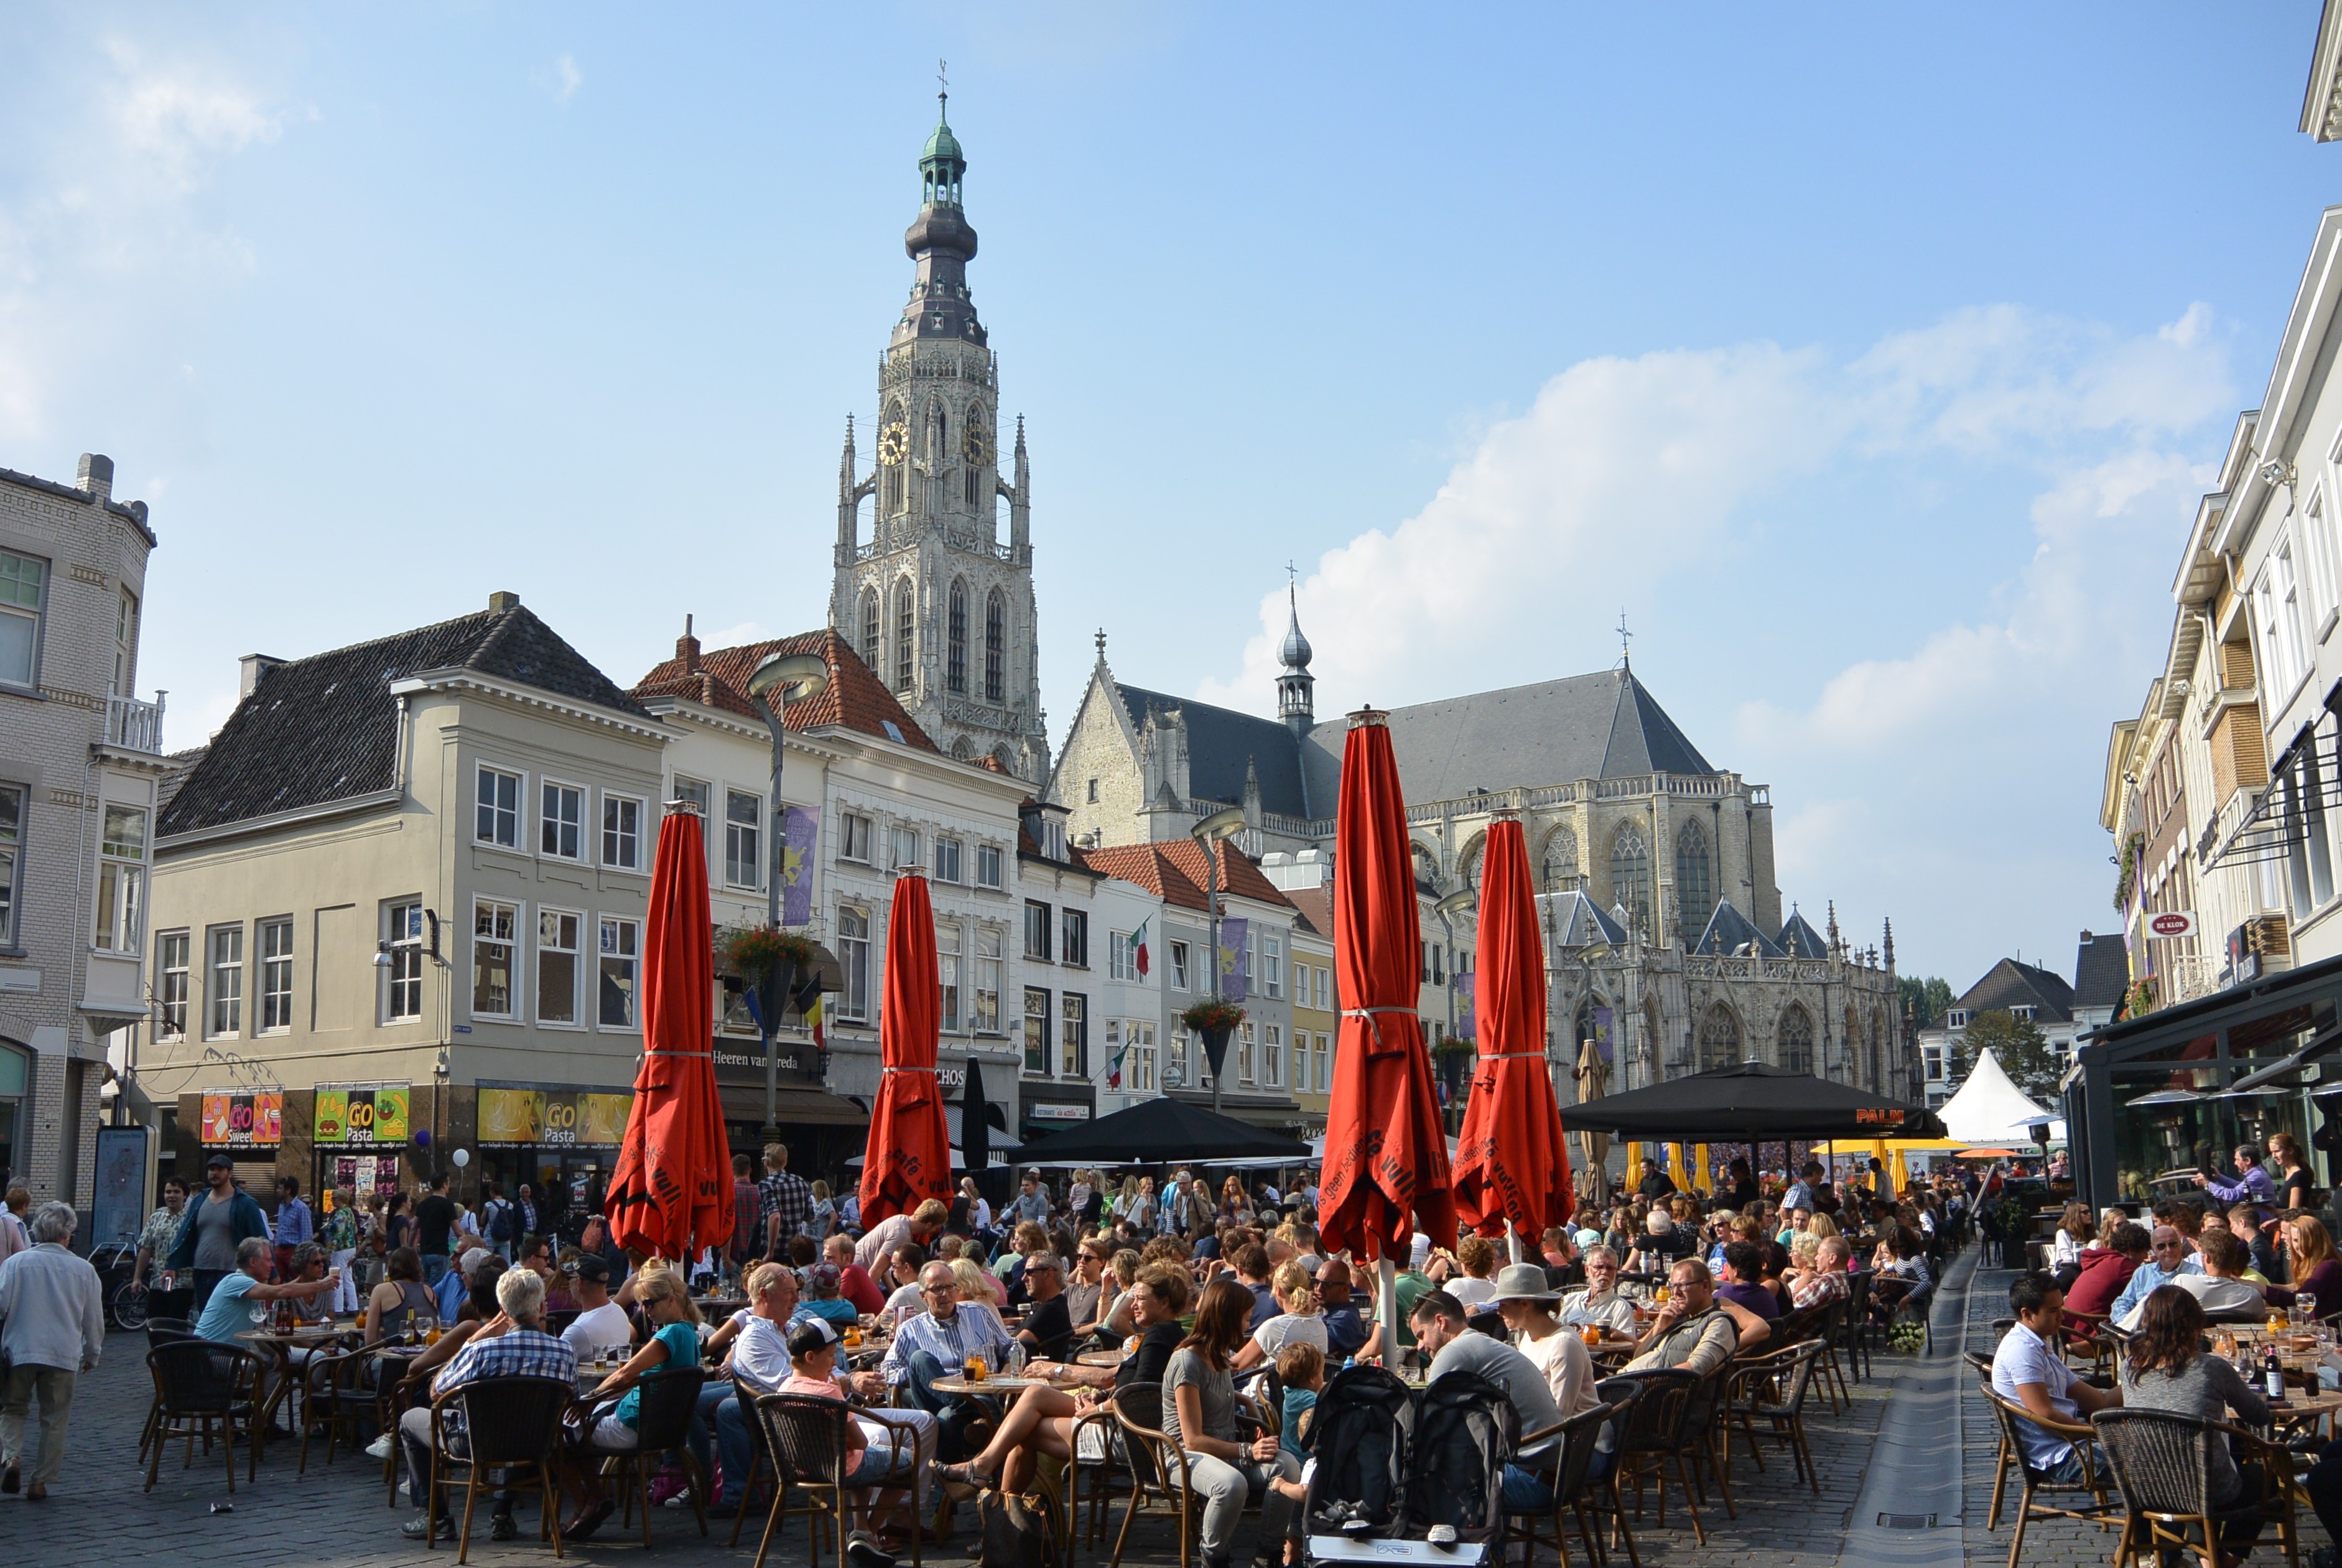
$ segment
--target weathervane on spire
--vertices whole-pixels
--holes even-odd
[[[939,57],[938,67],[939,100],[947,100],[948,83],[947,78],[947,61]]]
[[[1633,634],[1628,629],[1625,609],[1622,605],[1620,619],[1616,629],[1621,638],[1622,655],[1619,667],[1624,670],[1631,671],[1630,641]]]

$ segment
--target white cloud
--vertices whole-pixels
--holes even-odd
[[[114,40],[105,48],[119,75],[105,95],[113,126],[124,148],[158,180],[181,192],[195,190],[218,158],[257,144],[275,142],[282,133],[283,115],[265,109],[254,95],[235,82],[191,62],[149,64],[134,46]]]
[[[565,103],[573,97],[581,86],[585,78],[573,55],[564,53],[555,60],[548,75],[540,78],[549,88],[556,101]]]

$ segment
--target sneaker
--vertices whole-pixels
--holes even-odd
[[[515,1516],[509,1513],[497,1513],[493,1514],[490,1523],[490,1536],[493,1541],[509,1541],[517,1538],[518,1529]]]
[[[867,1531],[856,1531],[849,1538],[846,1552],[847,1562],[855,1568],[896,1568],[896,1559],[884,1551],[874,1537]]]
[[[1426,1543],[1434,1547],[1453,1550],[1457,1541],[1457,1532],[1452,1524],[1442,1523],[1432,1525],[1426,1533]]]
[[[406,1539],[417,1541],[454,1540],[455,1532],[452,1517],[443,1514],[435,1521],[425,1514],[419,1513],[402,1526],[402,1535]]]
[[[378,1460],[387,1460],[394,1451],[395,1440],[391,1433],[384,1433],[366,1447],[365,1452],[367,1456]]]

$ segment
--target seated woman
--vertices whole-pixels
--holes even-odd
[[[1089,1385],[1076,1392],[1037,1384],[1021,1393],[986,1447],[965,1464],[941,1467],[937,1473],[946,1483],[972,1489],[996,1484],[1016,1492],[1029,1484],[1037,1453],[1066,1458],[1071,1454],[1074,1427],[1080,1419],[1102,1407],[1104,1400],[1095,1390],[1161,1383],[1183,1333],[1178,1319],[1189,1302],[1190,1280],[1185,1269],[1160,1262],[1146,1265],[1128,1294],[1128,1312],[1141,1339],[1139,1348],[1113,1371],[1080,1366],[1061,1369],[1053,1363],[1031,1363],[1026,1371],[1042,1376],[1062,1370],[1069,1380]]]
[[[1240,1374],[1265,1364],[1274,1364],[1279,1353],[1288,1343],[1309,1343],[1324,1354],[1329,1348],[1327,1327],[1320,1314],[1313,1281],[1296,1263],[1286,1263],[1277,1269],[1272,1282],[1273,1293],[1281,1312],[1262,1323],[1236,1353],[1232,1371]],[[1476,1236],[1466,1241],[1486,1241]]]
[[[2231,1410],[2245,1425],[2264,1426],[2270,1420],[2269,1405],[2227,1359],[2205,1353],[2207,1317],[2196,1296],[2176,1285],[2164,1285],[2149,1293],[2120,1368],[2124,1406],[2128,1409],[2166,1411],[2227,1423]],[[2258,1469],[2239,1472],[2225,1439],[2216,1438],[2209,1446],[2208,1463],[2212,1505],[2223,1509],[2240,1506],[2263,1495],[2267,1480]],[[2242,1554],[2260,1534],[2261,1521],[2250,1519],[2222,1528],[2222,1544],[2227,1553]]]
[[[590,1424],[575,1434],[577,1452],[567,1470],[580,1502],[576,1515],[562,1533],[569,1540],[588,1539],[616,1507],[616,1502],[603,1494],[599,1476],[601,1455],[634,1452],[639,1445],[638,1430],[642,1383],[700,1365],[699,1316],[684,1278],[671,1268],[645,1268],[629,1283],[655,1330],[646,1343],[583,1402],[590,1407]],[[695,1417],[691,1443],[706,1473],[708,1441],[704,1426]],[[603,1409],[616,1396],[616,1405]]]
[[[1227,1364],[1245,1340],[1253,1304],[1251,1292],[1232,1277],[1221,1277],[1206,1288],[1192,1331],[1173,1354],[1163,1377],[1162,1432],[1186,1456],[1190,1486],[1203,1506],[1199,1547],[1205,1564],[1230,1563],[1238,1521],[1250,1494],[1263,1491],[1261,1561],[1276,1561],[1291,1507],[1289,1496],[1269,1488],[1272,1478],[1297,1482],[1302,1467],[1281,1450],[1274,1431],[1247,1438],[1239,1425],[1236,1395]]]
[[[1115,1253],[1110,1262],[1101,1297],[1101,1307],[1096,1333],[1099,1343],[1116,1348],[1136,1331],[1128,1313],[1128,1297],[1144,1264],[1139,1252],[1126,1247]]]
[[[436,1295],[422,1280],[421,1256],[410,1246],[395,1247],[386,1257],[386,1278],[369,1293],[364,1321],[364,1338],[368,1344],[383,1343],[389,1336],[403,1336],[411,1327],[418,1330],[437,1325],[440,1320]]]
[[[962,1311],[971,1308],[991,1314],[998,1322],[1008,1295],[1005,1284],[993,1273],[971,1259],[963,1256],[953,1260],[950,1264],[959,1293]]]

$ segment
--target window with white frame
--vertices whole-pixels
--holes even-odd
[[[1078,1081],[1087,1078],[1087,1023],[1086,996],[1064,993],[1060,997],[1059,1074],[1063,1079]]]
[[[148,814],[145,809],[107,802],[103,811],[93,945],[103,950],[136,954],[143,946],[143,893]]]
[[[954,836],[939,835],[935,839],[932,874],[933,880],[951,884],[959,884],[964,880],[963,866],[963,841]]]
[[[290,917],[278,917],[258,922],[257,935],[259,948],[258,1033],[265,1034],[289,1031],[293,1020],[294,924]]]
[[[1189,990],[1189,944],[1184,941],[1173,940],[1166,943],[1170,967],[1170,984],[1173,989],[1182,991]]]
[[[207,932],[206,1036],[215,1038],[234,1036],[241,1033],[244,957],[244,930],[240,924],[213,927]]]
[[[111,688],[111,694],[126,698],[135,696],[135,655],[139,621],[139,600],[127,587],[120,589],[117,603],[117,622]]]
[[[1002,851],[996,844],[979,844],[976,849],[976,886],[996,890],[1003,888],[1003,861]]]
[[[1263,1029],[1263,1084],[1268,1087],[1282,1087],[1284,1081],[1284,1041],[1282,1025],[1266,1023]]]
[[[955,922],[938,919],[936,925],[937,964],[941,999],[941,1028],[943,1032],[956,1034],[961,1031],[962,997],[960,967],[962,935],[960,926]]]
[[[725,875],[728,886],[754,888],[762,886],[762,868],[759,850],[763,804],[760,797],[748,792],[726,790]]]
[[[1116,981],[1135,982],[1138,979],[1136,964],[1136,954],[1127,932],[1109,930],[1109,978]]]
[[[580,913],[539,908],[536,930],[536,1021],[544,1025],[575,1026],[579,1024],[580,934],[584,917]]]
[[[851,906],[841,906],[838,913],[839,958],[841,975],[838,1012],[842,1018],[864,1020],[869,1016],[870,917],[867,911]]]
[[[1052,943],[1051,906],[1045,902],[1027,900],[1025,908],[1025,956],[1029,960],[1046,962],[1051,959]]]
[[[1189,1057],[1189,1033],[1183,1028],[1171,1030],[1168,1036],[1163,1066],[1166,1086],[1195,1087],[1196,1083],[1186,1074]]]
[[[606,1029],[629,1030],[637,1027],[640,954],[640,923],[632,919],[605,915],[599,921],[597,984],[599,1024]]]
[[[1314,1005],[1317,1011],[1328,1011],[1332,1010],[1332,974],[1329,967],[1321,964],[1316,969]]]
[[[1238,1024],[1236,1044],[1237,1049],[1236,1076],[1239,1084],[1250,1084],[1255,1082],[1256,1032],[1254,1023],[1247,1020]]]
[[[1331,1060],[1333,1041],[1331,1035],[1321,1033],[1316,1034],[1314,1051],[1315,1064],[1313,1081],[1315,1093],[1323,1094],[1331,1093]]]
[[[0,550],[0,683],[28,687],[36,684],[45,613],[48,563],[44,559],[7,550]]]
[[[641,830],[644,803],[638,798],[605,794],[602,800],[602,864],[613,869],[641,870]]]
[[[1264,991],[1266,997],[1278,1000],[1284,996],[1284,959],[1283,938],[1274,934],[1264,934],[1261,942],[1261,956],[1264,967]]]
[[[184,930],[161,934],[156,942],[156,995],[159,1010],[155,1033],[159,1040],[184,1040],[186,1031],[186,1012],[190,990],[189,933]]]
[[[2323,488],[2313,491],[2302,513],[2301,535],[2304,541],[2309,578],[2309,619],[2313,628],[2323,624],[2327,614],[2337,605],[2335,542],[2326,510]]]
[[[1060,961],[1068,966],[1087,967],[1087,912],[1067,908],[1061,910],[1061,927]]]
[[[670,800],[679,803],[696,812],[705,824],[711,815],[712,786],[706,782],[677,774],[674,779]]]
[[[996,930],[979,928],[975,936],[975,984],[973,1022],[974,1032],[982,1034],[997,1034],[1001,1033],[1002,955],[1000,933]]]
[[[516,850],[518,844],[518,804],[523,781],[519,774],[481,764],[476,772],[475,800],[475,842]]]
[[[15,785],[0,784],[0,947],[17,946],[18,868],[23,863],[26,791]]]
[[[584,790],[577,786],[548,781],[541,783],[540,854],[575,862],[583,857]]]
[[[838,854],[841,859],[863,864],[872,864],[874,839],[874,824],[869,817],[856,813],[841,813],[839,820],[839,835]]]
[[[2265,694],[2265,702],[2291,690],[2302,669],[2302,649],[2297,585],[2294,580],[2290,542],[2282,538],[2271,554],[2255,591],[2255,604],[2263,642],[2265,672],[2271,677],[2272,693]]]
[[[920,832],[915,827],[898,824],[890,829],[891,865],[898,869],[915,868],[920,864]]]
[[[418,900],[390,903],[385,911],[385,938],[389,944],[390,964],[386,971],[384,1018],[386,1023],[411,1021],[422,1017],[424,906]]]
[[[1049,1070],[1049,991],[1028,986],[1025,991],[1023,1052],[1023,1069],[1027,1075],[1046,1077]]]
[[[1126,1091],[1142,1095],[1156,1094],[1158,1087],[1156,1052],[1156,1023],[1149,1020],[1131,1020],[1126,1023],[1125,1034],[1126,1064],[1124,1084]]]
[[[473,945],[473,981],[471,1012],[476,1017],[506,1018],[514,1016],[514,954],[518,921],[517,904],[505,901],[482,898],[475,900],[475,924]]]

